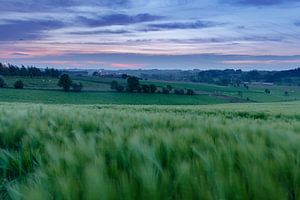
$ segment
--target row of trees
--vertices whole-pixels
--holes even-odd
[[[141,78],[146,79],[144,80],[151,79],[169,81],[183,81],[198,82],[215,84],[222,85],[226,86],[231,85],[238,87],[242,86],[243,83],[248,82],[264,82],[280,84],[293,85],[300,85],[300,68],[295,69],[282,71],[257,71],[259,70],[246,71],[230,69],[222,70],[203,70],[205,71],[197,70],[184,70],[186,71],[178,70],[145,70],[141,72]]]
[[[25,67],[23,65],[20,67],[13,65],[10,64],[6,65],[0,63],[0,75],[7,76],[24,76],[35,77],[39,76],[56,77],[56,78],[60,76],[61,74],[61,72],[60,71],[56,69],[50,68],[43,69],[43,70],[36,67],[30,66]]]
[[[155,84],[140,84],[139,80],[137,77],[131,76],[127,78],[127,82],[126,86],[122,86],[124,85],[117,83],[119,82],[115,80],[111,82],[111,89],[115,90],[119,92],[124,92],[124,91],[132,93],[132,92],[145,93],[158,93],[169,94],[173,92],[174,94],[181,95],[193,95],[195,94],[194,90],[190,89],[185,89],[187,90],[181,89],[172,89],[174,88],[170,85],[165,86],[167,87],[158,88]]]

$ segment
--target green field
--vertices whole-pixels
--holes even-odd
[[[0,101],[5,102],[30,102],[39,103],[62,104],[118,104],[141,105],[154,105],[152,104],[161,105],[192,105],[211,104],[224,103],[229,102],[222,99],[207,95],[184,96],[169,94],[170,95],[156,94],[150,94],[128,93],[106,92],[107,91],[99,92],[84,91],[79,93],[69,92],[68,93],[58,90],[43,90],[23,89],[25,90],[8,89],[4,89],[0,89]]]
[[[7,103],[0,103],[0,199],[89,199],[231,199],[300,199],[300,102],[284,103],[252,104],[234,104],[203,106],[129,106],[107,105],[54,105]]]
[[[84,77],[73,77],[74,82],[82,82],[84,86],[83,92],[79,94],[73,93],[66,93],[59,91],[61,90],[57,85],[59,79],[43,77],[39,78],[21,77],[3,77],[8,85],[7,89],[0,89],[0,102],[24,102],[45,103],[68,104],[114,104],[145,105],[153,104],[162,105],[197,105],[223,103],[250,102],[276,102],[300,100],[300,87],[294,86],[260,85],[250,85],[248,90],[244,87],[222,86],[200,83],[178,82],[148,81],[141,81],[141,84],[154,84],[161,88],[170,85],[174,88],[183,89],[192,89],[196,92],[196,96],[181,96],[170,94],[142,94],[118,93],[110,89],[110,84],[113,79],[109,78],[91,77],[88,76]],[[16,80],[22,80],[25,85],[25,89],[21,91],[11,88]],[[121,79],[116,80],[125,86],[127,80]],[[264,89],[269,89],[272,94],[266,94]],[[287,90],[288,95],[284,95]],[[239,94],[239,90],[242,95]]]

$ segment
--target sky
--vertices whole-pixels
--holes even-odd
[[[21,65],[34,65],[38,67],[73,68],[114,69],[223,69],[230,68],[248,70],[254,69],[265,70],[280,70],[300,67],[300,0],[84,0],[0,0],[0,62]]]

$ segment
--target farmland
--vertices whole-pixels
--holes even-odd
[[[300,138],[300,102],[295,102],[283,103],[251,104],[234,104],[203,106],[131,106],[109,105],[56,105],[5,103],[0,104],[0,139],[1,150],[0,157],[1,199],[98,199],[100,194],[101,199],[244,199],[298,199],[300,194],[300,152],[299,148]]]
[[[114,80],[125,86],[127,80],[92,77],[76,77],[72,80],[85,84],[82,92],[63,92],[57,85],[58,79],[41,77],[4,77],[8,87],[0,88],[0,199],[75,199],[159,199],[300,199],[300,151],[298,147],[300,142],[300,91],[298,86],[289,86],[249,84],[249,88],[185,82],[171,82],[142,80],[141,84],[156,84],[160,89],[169,85],[175,88],[185,89],[189,88],[194,90],[196,94],[192,96],[156,93],[152,94],[121,92],[112,91],[109,84]],[[13,89],[12,84],[18,80],[23,80],[25,89]],[[266,94],[265,89],[271,90],[271,94]]]
[[[141,81],[141,84],[154,84],[161,88],[166,87],[166,85],[170,85],[174,88],[184,89],[188,88],[193,89],[197,94],[193,96],[181,96],[170,94],[150,94],[128,93],[119,93],[110,89],[110,84],[113,80],[117,80],[121,84],[125,86],[127,80],[121,79],[117,79],[94,77],[74,77],[74,82],[80,82],[84,85],[83,92],[79,94],[73,93],[66,93],[59,91],[61,90],[57,85],[58,79],[42,77],[4,77],[9,88],[0,89],[0,101],[5,102],[25,102],[62,104],[118,104],[141,105],[190,105],[215,104],[222,103],[245,102],[270,102],[291,101],[300,100],[300,86],[286,86],[255,84],[250,84],[248,89],[242,86],[238,87],[228,86],[223,86],[201,83],[179,82],[149,81]],[[16,80],[23,80],[25,88],[24,90],[16,90],[11,87]],[[272,92],[269,94],[265,94],[265,89],[268,89]]]

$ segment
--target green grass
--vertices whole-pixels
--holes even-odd
[[[106,92],[96,92],[84,91],[79,93],[69,92],[65,92],[58,90],[33,90],[29,89],[19,90],[14,89],[0,88],[0,102],[29,102],[40,103],[63,104],[120,104],[143,105],[155,104],[160,105],[191,105],[212,104],[225,103],[230,101],[217,98],[207,95],[183,96],[178,95],[150,94],[128,93]]]
[[[76,105],[50,105],[16,104],[0,103],[0,199],[73,199],[229,199],[300,199],[300,102],[285,103],[253,104],[232,104],[208,106],[158,106]]]
[[[165,88],[166,85],[170,85],[174,88],[190,88],[202,94],[223,95],[230,97],[234,97],[244,99],[244,100],[248,98],[253,101],[258,102],[270,102],[289,101],[300,100],[300,86],[285,86],[273,85],[253,84],[249,84],[249,89],[247,89],[243,86],[238,87],[228,86],[221,86],[210,84],[200,83],[178,82],[170,82],[148,81],[144,81],[142,82],[150,84],[152,83]],[[266,94],[264,89],[269,89],[271,92],[271,94]],[[239,90],[244,94],[241,98],[239,95]],[[285,91],[289,91],[289,95],[285,97]]]

